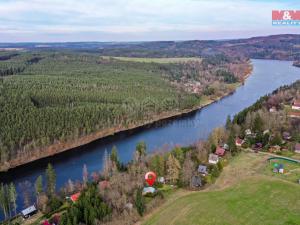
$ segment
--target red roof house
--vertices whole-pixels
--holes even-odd
[[[99,185],[100,189],[104,189],[102,190],[109,188],[110,188],[110,184],[109,181],[104,180],[104,181],[99,182]]]
[[[299,118],[300,116],[300,112],[290,112],[289,111],[288,116],[294,118]]]
[[[71,201],[74,203],[77,201],[80,195],[80,191],[79,193],[74,194],[70,196]]]
[[[226,151],[225,149],[219,146],[218,146],[216,150],[215,154],[219,156],[224,156]]]
[[[235,142],[236,146],[241,146],[244,142],[244,140],[239,138],[236,138]]]
[[[295,100],[293,103],[292,108],[293,109],[299,110],[300,108],[300,101],[299,100]]]
[[[43,223],[43,225],[51,225],[48,220],[45,220]]]

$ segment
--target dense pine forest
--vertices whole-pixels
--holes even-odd
[[[103,57],[99,54],[76,52],[69,50],[64,51],[46,50],[42,51],[32,50],[24,51],[1,51],[0,56],[0,155],[2,169],[11,167],[10,160],[30,158],[34,155],[42,153],[44,148],[53,144],[69,141],[107,128],[126,127],[152,119],[160,114],[188,109],[198,106],[205,100],[218,98],[233,91],[236,83],[242,80],[249,66],[245,60],[235,59],[220,55],[208,57],[202,60],[193,58],[174,62],[170,61],[166,63],[137,61],[123,60],[111,57]]]

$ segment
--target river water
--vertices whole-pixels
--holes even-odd
[[[9,172],[0,174],[0,182],[14,182],[17,188],[19,194],[18,199],[18,210],[23,209],[23,201],[20,190],[20,183],[26,181],[34,182],[39,175],[43,174],[46,167],[49,162],[54,166],[57,176],[57,190],[66,183],[68,179],[77,180],[82,180],[82,168],[85,163],[90,173],[101,170],[105,148],[109,153],[114,144],[118,149],[120,158],[122,162],[127,162],[131,160],[137,142],[141,141],[145,141],[147,145],[147,151],[152,152],[158,149],[165,148],[169,148],[175,145],[188,145],[200,140],[206,139],[211,131],[216,127],[224,125],[228,115],[232,116],[257,101],[260,97],[269,93],[281,86],[293,83],[300,78],[300,69],[292,66],[292,62],[271,60],[256,60],[252,59],[253,71],[250,77],[246,81],[244,85],[240,87],[231,95],[202,109],[183,117],[160,123],[148,128],[140,129],[136,131],[123,133],[107,138],[102,139],[76,149],[50,158],[44,159],[10,171]]]

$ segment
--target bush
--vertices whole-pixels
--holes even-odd
[[[223,164],[221,160],[217,163],[217,166],[220,173],[223,169]]]
[[[212,178],[211,174],[209,174],[205,176],[203,180],[203,185],[206,184],[211,184],[212,182]]]
[[[214,166],[211,171],[211,174],[213,178],[215,178],[219,177],[220,173],[220,171],[217,165],[214,165]]]
[[[54,196],[52,197],[51,197],[48,203],[49,211],[50,212],[54,211],[60,208],[61,207],[63,203],[62,202],[58,197]]]

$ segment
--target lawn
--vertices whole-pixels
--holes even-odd
[[[299,212],[300,206],[300,185],[265,174],[265,168],[269,166],[266,160],[268,157],[260,154],[248,153],[243,153],[231,160],[229,165],[225,168],[221,175],[217,180],[215,184],[203,191],[197,192],[192,192],[183,196],[175,197],[176,191],[173,197],[174,201],[168,200],[162,207],[146,217],[143,224],[145,225],[156,224],[161,224],[166,225],[170,224],[191,225],[197,224],[214,225],[227,225],[253,224],[257,225],[282,224],[300,224],[300,216]]]
[[[128,57],[113,57],[113,58],[124,61],[138,62],[151,63],[181,63],[191,61],[197,61],[201,62],[203,60],[200,58],[194,57],[190,57],[168,58],[146,58]]]
[[[243,182],[228,189],[220,191],[202,192],[194,193],[176,200],[174,203],[163,208],[152,216],[145,224],[161,224],[165,225],[170,224],[192,224],[211,224],[215,225],[236,224],[260,224],[264,225],[271,224],[300,224],[300,216],[299,212],[300,206],[300,188],[296,184],[284,182],[277,180],[271,180],[259,178],[254,178]]]

